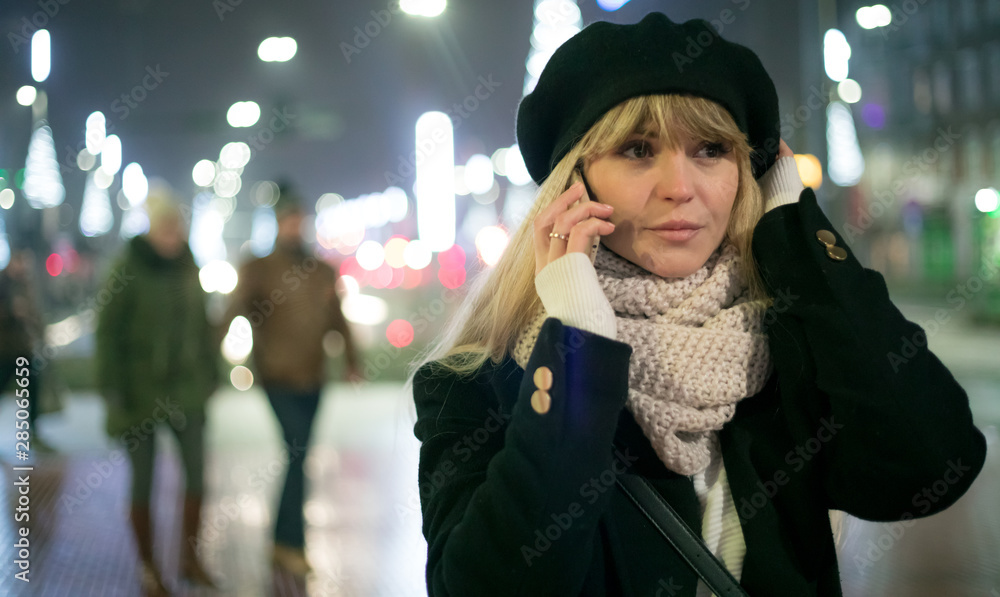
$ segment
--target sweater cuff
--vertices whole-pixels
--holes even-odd
[[[764,207],[765,213],[779,206],[797,202],[800,195],[804,189],[794,157],[787,156],[779,159],[774,164],[765,174],[759,182],[765,202]]]
[[[564,325],[574,327],[615,340],[617,335],[617,325],[615,314],[602,289],[595,270],[587,254],[576,252],[571,252],[555,260],[544,267],[535,278],[535,287],[548,315],[561,320]]]

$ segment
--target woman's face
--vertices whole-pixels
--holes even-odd
[[[180,255],[183,249],[184,243],[184,232],[183,225],[179,218],[174,218],[168,217],[152,226],[147,234],[147,239],[158,255],[166,259],[171,259]]]
[[[682,135],[680,147],[670,150],[661,138],[637,133],[627,139],[622,146],[590,162],[585,171],[587,181],[598,200],[615,208],[610,220],[615,226],[614,232],[602,237],[602,242],[615,253],[661,277],[686,277],[699,269],[719,246],[724,236],[737,192],[739,176],[736,158],[731,147]]]

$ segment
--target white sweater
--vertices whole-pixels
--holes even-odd
[[[617,325],[614,312],[604,294],[588,255],[575,251],[553,261],[540,271],[535,280],[536,290],[549,316],[560,319],[562,323],[613,339],[617,337]],[[707,469],[691,477],[702,508],[702,536],[709,549],[722,561],[736,579],[740,579],[746,550],[738,515],[729,487],[721,454],[715,453]],[[785,157],[776,161],[775,165],[759,180],[765,203],[765,211],[797,201],[803,187],[793,158]],[[710,590],[700,580],[697,592],[698,597],[710,596]]]

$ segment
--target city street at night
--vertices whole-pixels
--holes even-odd
[[[713,597],[1000,597],[1000,0],[704,0],[693,2],[642,0],[305,0],[301,2],[106,0],[3,0],[0,10],[0,505],[0,597],[514,597]]]

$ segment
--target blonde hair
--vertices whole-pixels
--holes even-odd
[[[751,252],[752,232],[763,213],[763,201],[760,188],[753,176],[750,157],[752,149],[727,110],[715,102],[698,97],[679,95],[648,95],[629,99],[609,110],[556,165],[540,187],[533,205],[511,240],[504,254],[493,270],[481,273],[458,312],[448,324],[439,341],[433,344],[414,362],[413,372],[430,361],[461,375],[471,375],[489,359],[498,364],[514,348],[519,334],[536,315],[542,304],[534,287],[535,261],[533,241],[533,223],[538,214],[567,189],[574,169],[618,148],[634,133],[656,134],[671,149],[681,146],[686,136],[721,143],[733,149],[738,165],[739,183],[725,238],[737,246],[752,299],[769,300]]]
[[[144,207],[148,218],[150,231],[165,225],[177,225],[183,227],[185,224],[181,206],[172,188],[164,182],[155,181],[150,184]]]

